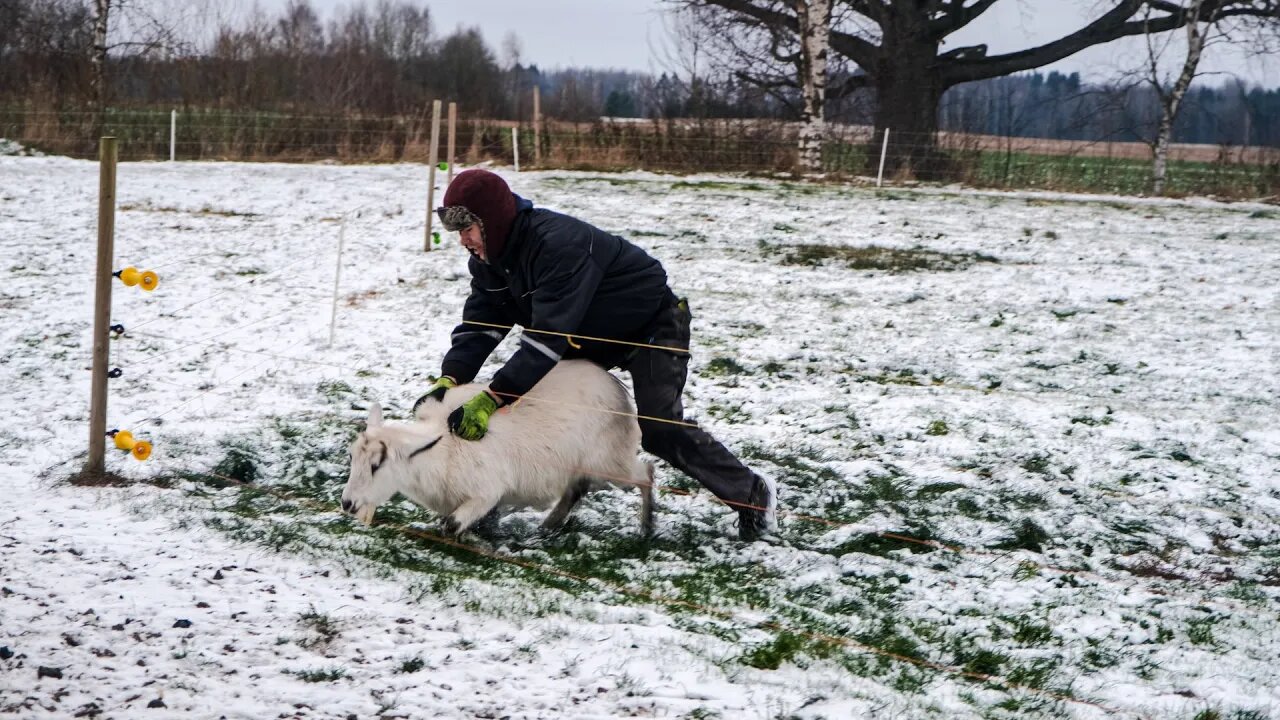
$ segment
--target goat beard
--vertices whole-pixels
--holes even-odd
[[[371,505],[361,508],[355,515],[358,520],[367,526],[371,525],[374,519],[376,508]]]

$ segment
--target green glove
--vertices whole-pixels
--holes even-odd
[[[454,434],[467,440],[480,440],[486,433],[490,417],[499,407],[498,401],[493,398],[488,392],[481,392],[451,413],[448,418],[448,425]]]
[[[415,401],[412,410],[412,414],[416,415],[419,407],[429,399],[434,399],[441,402],[447,390],[457,386],[453,378],[447,376],[443,376],[438,379],[425,394]]]

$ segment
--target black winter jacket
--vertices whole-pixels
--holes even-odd
[[[584,339],[590,337],[642,343],[649,339],[659,311],[675,297],[667,287],[667,276],[660,263],[632,243],[572,217],[544,209],[534,209],[532,203],[516,195],[517,215],[502,256],[486,263],[473,256],[468,264],[472,276],[471,293],[464,306],[463,321],[453,332],[452,346],[442,362],[442,373],[462,383],[470,382],[513,324],[524,327],[519,348],[495,376],[489,387],[508,403],[534,386],[561,358],[587,358],[610,368],[624,363],[633,348],[629,345]]]

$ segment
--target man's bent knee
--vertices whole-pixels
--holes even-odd
[[[655,428],[651,423],[642,423],[641,427],[642,431],[641,446],[645,451],[664,459],[672,453],[678,445],[683,428],[663,425]]]

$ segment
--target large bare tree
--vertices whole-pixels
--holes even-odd
[[[830,31],[831,51],[858,68],[837,92],[842,93],[864,88],[873,89],[877,100],[874,122],[878,132],[891,127],[891,149],[894,165],[911,164],[922,155],[932,154],[931,143],[937,128],[938,105],[944,91],[957,84],[1001,76],[1045,66],[1091,47],[1129,36],[1168,32],[1185,26],[1193,17],[1189,0],[1097,0],[1100,13],[1092,21],[1049,42],[1013,52],[989,55],[986,44],[971,44],[943,49],[946,40],[1003,0],[833,0],[836,18]],[[675,5],[733,21],[743,33],[787,33],[795,44],[803,31],[798,0],[669,0]],[[1194,19],[1202,21],[1240,17],[1280,18],[1280,0],[1201,0]],[[803,87],[796,74],[793,87]]]

